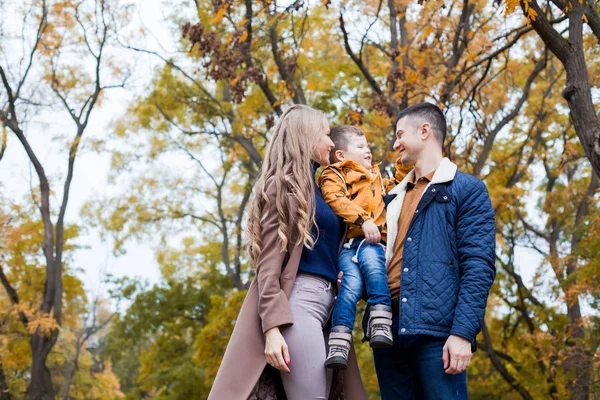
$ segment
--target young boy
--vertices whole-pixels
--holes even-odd
[[[319,179],[319,183],[324,199],[338,216],[343,218],[348,227],[344,245],[339,256],[339,269],[344,273],[340,290],[334,307],[332,319],[332,329],[329,339],[329,352],[325,367],[346,369],[349,349],[352,338],[351,334],[356,314],[356,305],[362,294],[365,284],[368,297],[367,305],[371,308],[368,329],[371,348],[388,347],[393,344],[391,329],[392,322],[391,303],[387,280],[385,253],[386,233],[384,196],[390,190],[405,176],[408,170],[396,162],[396,176],[390,180],[382,178],[377,165],[372,165],[372,155],[364,133],[357,127],[346,125],[332,127],[330,136],[335,146],[331,153],[331,164],[322,173]]]

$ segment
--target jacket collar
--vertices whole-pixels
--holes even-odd
[[[345,167],[351,168],[352,170],[359,171],[366,173],[375,173],[375,174],[379,172],[379,167],[380,163],[373,164],[371,170],[369,170],[357,162],[352,160],[343,160],[345,161],[338,162],[330,165],[330,167],[336,168],[341,171]]]
[[[453,163],[447,158],[443,158],[439,165],[436,169],[436,171],[431,180],[431,184],[447,183],[453,180],[456,174],[457,170],[457,166]],[[398,194],[402,192],[406,191],[407,186],[408,182],[414,181],[415,173],[414,167],[406,176],[394,189],[389,192],[390,195],[394,194]]]

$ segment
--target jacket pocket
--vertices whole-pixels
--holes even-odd
[[[423,323],[427,325],[433,325],[441,327],[451,327],[454,319],[454,312],[457,302],[458,287],[456,277],[456,272],[452,263],[444,262],[431,262],[422,264],[421,269],[422,276],[420,304],[420,316]]]

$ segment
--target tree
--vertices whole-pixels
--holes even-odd
[[[480,346],[489,357],[490,365],[522,398],[582,398],[586,398],[599,390],[593,378],[598,362],[597,318],[593,314],[585,316],[584,306],[595,308],[599,293],[589,282],[590,277],[598,275],[596,254],[592,255],[596,244],[592,237],[598,211],[597,176],[588,164],[567,113],[554,105],[560,101],[558,89],[566,77],[556,60],[549,60],[549,67],[543,73],[543,79],[524,112],[523,125],[511,128],[511,135],[499,140],[491,154],[490,171],[486,178],[496,210],[499,245],[498,254],[499,284],[494,293],[497,302],[508,308],[508,312],[489,314]],[[534,280],[528,283],[519,272],[519,253],[528,248],[539,255],[540,260]],[[525,136],[517,141],[520,132]],[[572,196],[563,196],[568,191]]]
[[[586,155],[590,161],[596,174],[600,174],[600,120],[597,114],[592,97],[592,86],[586,62],[584,24],[587,23],[595,37],[595,42],[600,41],[600,13],[592,0],[554,0],[543,6],[536,0],[506,1],[508,13],[513,11],[518,4],[533,28],[551,52],[558,58],[565,69],[567,75],[566,84],[562,94],[569,107],[573,124]],[[558,11],[566,14],[568,22],[567,30],[563,31],[556,30],[550,22]],[[568,39],[563,36],[564,31],[568,31]]]
[[[45,260],[41,252],[44,232],[43,224],[37,216],[35,206],[31,200],[21,205],[15,204],[0,196],[0,262],[11,267],[0,276],[3,282],[11,282],[20,299],[17,305],[13,305],[8,293],[0,291],[0,357],[2,361],[1,375],[2,395],[6,398],[23,398],[27,391],[32,363],[31,334],[38,330],[45,333],[56,329],[56,321],[42,315],[38,308],[45,282],[44,271]],[[104,313],[92,306],[88,308],[87,301],[82,282],[76,277],[77,269],[73,268],[70,256],[77,247],[76,242],[80,229],[75,225],[66,225],[65,230],[65,261],[63,265],[63,303],[64,317],[60,327],[61,333],[45,364],[53,379],[52,383],[57,392],[70,394],[67,398],[112,399],[121,396],[117,377],[112,372],[109,361],[98,359],[91,350],[91,346],[83,346],[82,333],[95,326],[82,320],[90,311],[98,316],[99,321],[105,321]],[[23,322],[23,316],[29,320],[26,326]]]
[[[120,37],[124,46],[137,54],[148,54],[164,62],[148,92],[139,97],[116,128],[116,137],[105,148],[114,154],[113,183],[124,191],[114,198],[99,198],[85,211],[122,245],[126,240],[158,237],[157,254],[164,280],[160,285],[139,294],[139,306],[122,318],[150,322],[154,306],[160,316],[164,307],[178,310],[181,300],[172,293],[177,287],[202,303],[201,317],[185,327],[194,333],[195,352],[189,352],[191,337],[173,335],[170,325],[178,326],[181,316],[178,311],[147,325],[139,322],[136,333],[149,331],[135,356],[123,355],[114,367],[126,382],[137,382],[142,375],[149,386],[131,383],[129,395],[134,397],[143,392],[166,397],[189,390],[178,379],[184,376],[201,376],[207,391],[231,331],[235,313],[252,273],[243,253],[244,212],[268,136],[268,130],[287,104],[306,103],[326,111],[332,123],[354,123],[366,132],[376,156],[389,162],[392,118],[405,105],[427,100],[441,106],[450,124],[445,151],[461,169],[484,179],[491,193],[497,217],[498,276],[470,378],[470,391],[475,398],[564,398],[579,385],[596,394],[598,387],[592,378],[598,366],[597,320],[584,312],[598,303],[597,291],[589,284],[599,275],[593,235],[598,204],[593,183],[595,179],[564,108],[560,106],[559,87],[565,84],[565,71],[522,16],[506,14],[491,1],[447,1],[442,9],[431,1],[423,6],[407,1],[346,2],[342,5],[237,1],[195,2],[198,20],[184,26],[184,38],[175,54],[152,53],[130,38]],[[370,394],[376,398],[377,388],[369,348],[362,347],[357,351]],[[536,251],[539,267],[531,280],[522,275],[522,251]],[[178,387],[168,387],[158,372],[147,367],[153,363],[161,364],[160,371],[179,370],[168,378]],[[174,8],[173,21],[183,24],[190,9]],[[569,17],[550,17],[548,23],[559,30]],[[126,328],[121,325],[108,336],[120,341]],[[198,282],[210,275],[212,284],[187,285],[189,277]],[[596,56],[586,62],[591,72],[599,69]],[[593,42],[585,42],[585,54],[596,54]]]
[[[91,115],[105,90],[125,84],[120,79],[118,84],[104,84],[114,75],[118,78],[123,77],[119,64],[110,65],[107,56],[114,14],[113,5],[102,0],[73,3],[32,0],[26,7],[20,8],[2,3],[2,16],[13,15],[16,21],[23,21],[21,25],[12,37],[3,30],[2,49],[3,54],[17,54],[16,59],[6,59],[0,65],[2,88],[0,95],[0,122],[16,136],[34,169],[39,183],[39,191],[34,194],[43,225],[43,251],[45,262],[43,297],[39,299],[38,310],[41,319],[34,319],[22,310],[19,313],[21,321],[30,332],[31,358],[31,379],[27,396],[32,399],[54,399],[55,393],[49,370],[46,364],[49,354],[57,342],[63,315],[65,228],[65,217],[77,155]],[[31,142],[32,120],[42,110],[64,113],[73,123],[73,138],[67,142],[68,160],[60,205],[54,210],[51,204],[51,180]],[[21,306],[19,293],[7,278],[5,265],[0,265],[3,286],[16,310]],[[20,55],[13,49],[24,49]],[[88,73],[87,65],[94,66]]]
[[[103,339],[102,353],[114,360],[115,372],[120,375],[124,390],[130,400],[148,396],[164,399],[189,398],[206,398],[212,381],[207,378],[215,364],[207,365],[196,360],[197,347],[204,346],[212,347],[216,344],[203,333],[210,309],[211,299],[223,294],[219,288],[220,284],[212,286],[213,282],[209,273],[177,280],[165,277],[165,282],[139,292],[126,312],[115,320],[107,336]],[[222,274],[217,274],[218,280],[223,281]],[[227,324],[228,317],[219,319]],[[181,262],[185,257],[177,258]],[[230,283],[226,288],[231,289]],[[213,288],[209,293],[208,287]]]

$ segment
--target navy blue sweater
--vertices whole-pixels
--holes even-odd
[[[315,181],[315,214],[316,226],[312,230],[313,236],[316,240],[314,248],[311,250],[305,247],[302,253],[300,262],[298,272],[311,274],[319,276],[335,284],[337,277],[338,253],[340,244],[345,231],[345,227],[342,219],[337,216],[325,201]],[[313,166],[314,173],[319,164]]]

